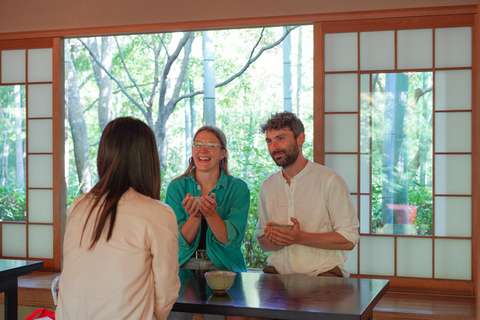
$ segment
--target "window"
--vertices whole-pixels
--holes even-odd
[[[251,199],[248,228],[244,243],[244,253],[249,267],[264,267],[266,257],[253,236],[257,220],[257,201],[260,184],[269,175],[278,170],[268,152],[264,135],[260,134],[259,127],[272,113],[289,109],[298,114],[305,124],[307,139],[303,149],[306,157],[313,160],[313,27],[305,26],[186,32],[73,39],[68,40],[66,59],[67,113],[69,117],[67,152],[69,160],[69,200],[89,190],[96,181],[96,150],[102,129],[113,118],[121,116],[133,116],[147,122],[156,134],[162,169],[162,200],[169,181],[185,172],[191,153],[191,142],[195,131],[206,123],[216,125],[225,132],[228,141],[229,171],[233,176],[243,179],[250,187]]]
[[[431,27],[427,28],[427,18],[420,29],[414,29],[415,23],[408,24],[410,29],[405,31],[399,20],[393,19],[380,26],[366,22],[347,26],[336,23],[323,24],[325,57],[324,64],[325,84],[324,88],[325,164],[334,168],[345,177],[357,205],[360,221],[361,241],[347,261],[347,269],[360,276],[376,275],[390,277],[393,285],[417,287],[413,278],[441,281],[456,290],[472,293],[472,220],[471,203],[472,199],[471,124],[472,120],[471,27],[459,19],[456,24],[443,27],[439,19],[431,19]],[[433,288],[438,284],[423,281],[421,286]],[[395,277],[403,278],[396,283]]]

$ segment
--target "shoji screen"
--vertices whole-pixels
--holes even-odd
[[[0,42],[0,60],[1,66],[0,87],[23,87],[22,95],[24,102],[22,106],[24,117],[19,121],[24,122],[21,134],[25,137],[23,144],[25,176],[25,218],[16,218],[11,221],[1,220],[1,256],[5,258],[44,260],[46,269],[60,269],[61,257],[61,224],[63,167],[62,161],[63,137],[61,114],[61,77],[60,72],[61,42],[56,39],[47,39],[43,40]],[[9,171],[18,171],[22,165],[17,163],[17,170],[10,167]]]
[[[356,249],[350,253],[346,266],[347,271],[360,276],[402,277],[405,281],[402,285],[409,286],[422,279],[426,287],[435,287],[435,280],[445,280],[442,284],[455,282],[459,290],[472,291],[472,119],[472,19],[443,20],[439,18],[417,23],[419,27],[394,19],[383,26],[381,22],[364,24],[360,22],[343,25],[337,23],[323,24],[323,77],[324,150],[325,164],[340,173],[347,181],[359,215],[361,239]],[[385,223],[376,224],[372,219],[372,181],[377,173],[372,170],[372,146],[377,142],[372,131],[375,95],[371,89],[378,77],[388,77],[395,73],[409,78],[413,73],[429,75],[432,87],[424,91],[431,96],[430,108],[431,134],[430,144],[432,180],[431,205],[431,225],[422,229],[419,214],[400,230]],[[410,210],[416,211],[419,207],[411,206]]]

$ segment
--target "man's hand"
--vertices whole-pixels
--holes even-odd
[[[291,245],[299,242],[301,237],[300,224],[297,219],[293,217],[289,219],[293,222],[293,226],[291,230],[289,230],[278,227],[278,223],[272,222],[268,222],[266,227],[264,230],[266,238],[267,236],[268,241],[277,246],[281,246],[282,247]]]

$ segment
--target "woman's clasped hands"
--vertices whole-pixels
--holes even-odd
[[[198,203],[195,198],[188,192],[182,203],[185,208],[186,212],[191,216],[197,218],[201,218],[203,214],[203,216],[207,218],[213,214],[216,210],[217,204],[215,200],[216,197],[214,193],[210,193],[210,195],[204,196],[201,197]]]

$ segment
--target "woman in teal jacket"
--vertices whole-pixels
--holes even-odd
[[[245,182],[230,175],[228,171],[228,155],[225,136],[221,130],[213,126],[205,126],[197,130],[192,143],[192,155],[186,172],[171,182],[167,188],[166,203],[171,206],[176,215],[179,229],[179,263],[181,268],[203,270],[229,270],[237,272],[243,272],[247,271],[244,257],[241,251],[241,245],[245,234],[250,201],[250,192]]]

